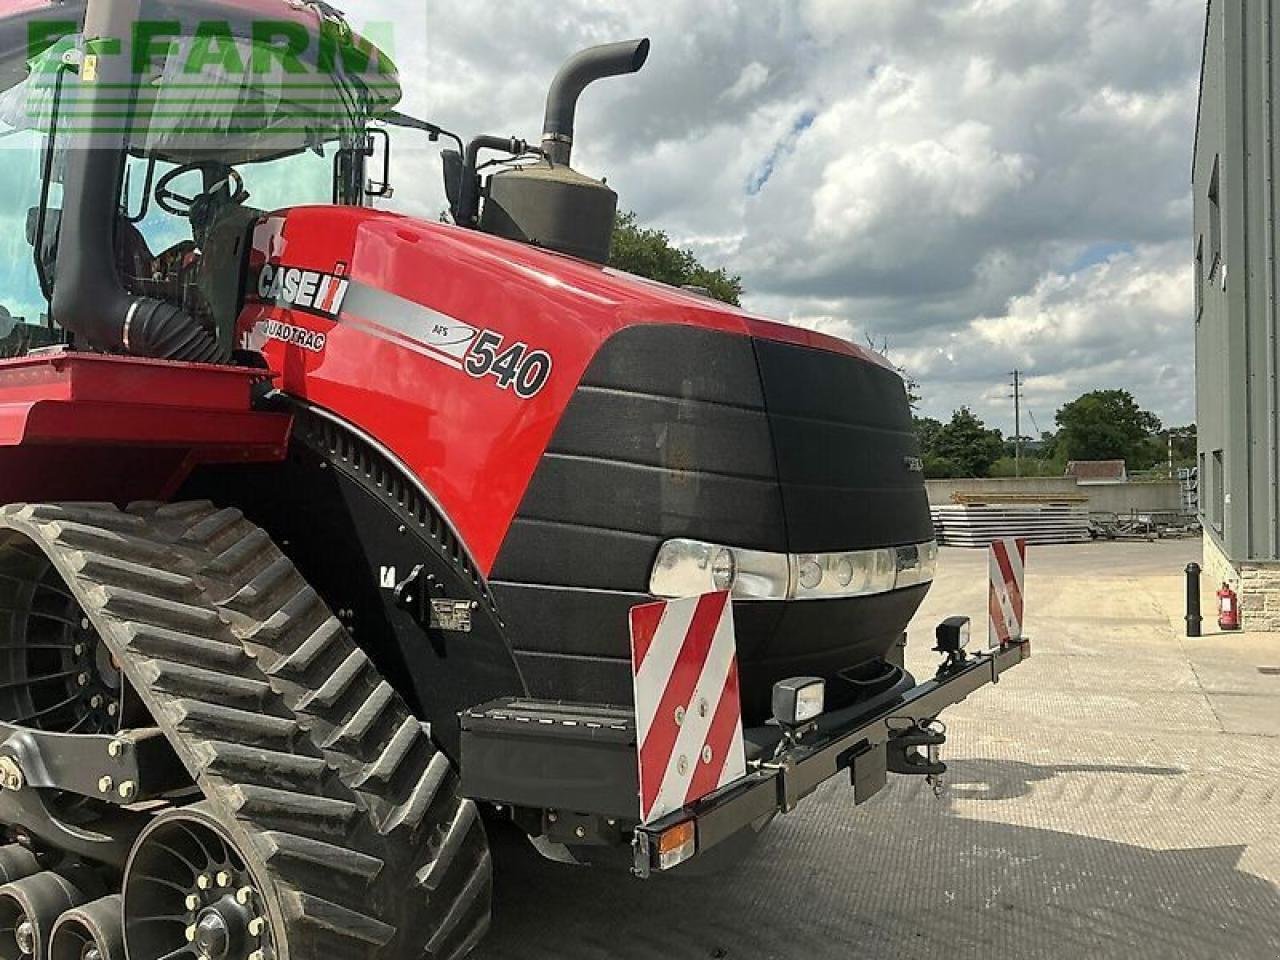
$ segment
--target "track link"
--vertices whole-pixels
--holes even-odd
[[[0,508],[0,538],[26,537],[50,557],[201,789],[207,809],[227,826],[273,894],[271,919],[284,960],[391,960],[460,958],[470,951],[488,929],[492,874],[487,844],[475,804],[457,797],[457,774],[412,713],[274,542],[237,511],[191,503],[136,505],[126,512],[102,505],[19,505]]]

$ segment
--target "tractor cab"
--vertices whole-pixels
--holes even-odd
[[[367,201],[366,165],[374,152],[370,121],[392,109],[401,94],[395,68],[381,52],[330,10],[282,3],[251,11],[238,5],[134,1],[99,4],[93,22],[76,21],[61,4],[42,17],[25,17],[27,45],[6,44],[0,15],[0,203],[6,248],[0,275],[0,356],[17,355],[75,334],[83,346],[178,359],[229,360],[234,323],[242,302],[248,238],[253,224],[271,210],[318,204],[359,205]],[[128,326],[141,315],[149,339],[186,345],[176,356],[147,345]]]

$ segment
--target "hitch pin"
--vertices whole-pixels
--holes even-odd
[[[930,773],[926,778],[926,783],[932,788],[935,799],[941,799],[945,788],[944,775]],[[926,748],[929,766],[936,766],[940,760],[940,745],[931,743]]]

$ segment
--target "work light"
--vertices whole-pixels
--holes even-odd
[[[825,709],[825,682],[822,678],[802,677],[780,681],[774,685],[772,697],[772,711],[774,719],[785,728],[793,728],[804,725],[820,716]]]

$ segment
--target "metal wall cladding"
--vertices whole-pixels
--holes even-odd
[[[693,327],[633,327],[612,338],[594,360],[565,414],[523,500],[491,575],[491,585],[532,695],[618,703],[631,701],[627,610],[646,599],[651,569],[661,542],[678,536],[779,553],[860,548],[924,541],[933,536],[922,478],[906,462],[916,454],[902,383],[893,372],[856,358]],[[925,592],[916,588],[895,597],[809,603],[803,613],[782,602],[741,602],[734,605],[748,716],[767,711],[767,688],[790,671],[829,673],[879,656],[900,634]]]

